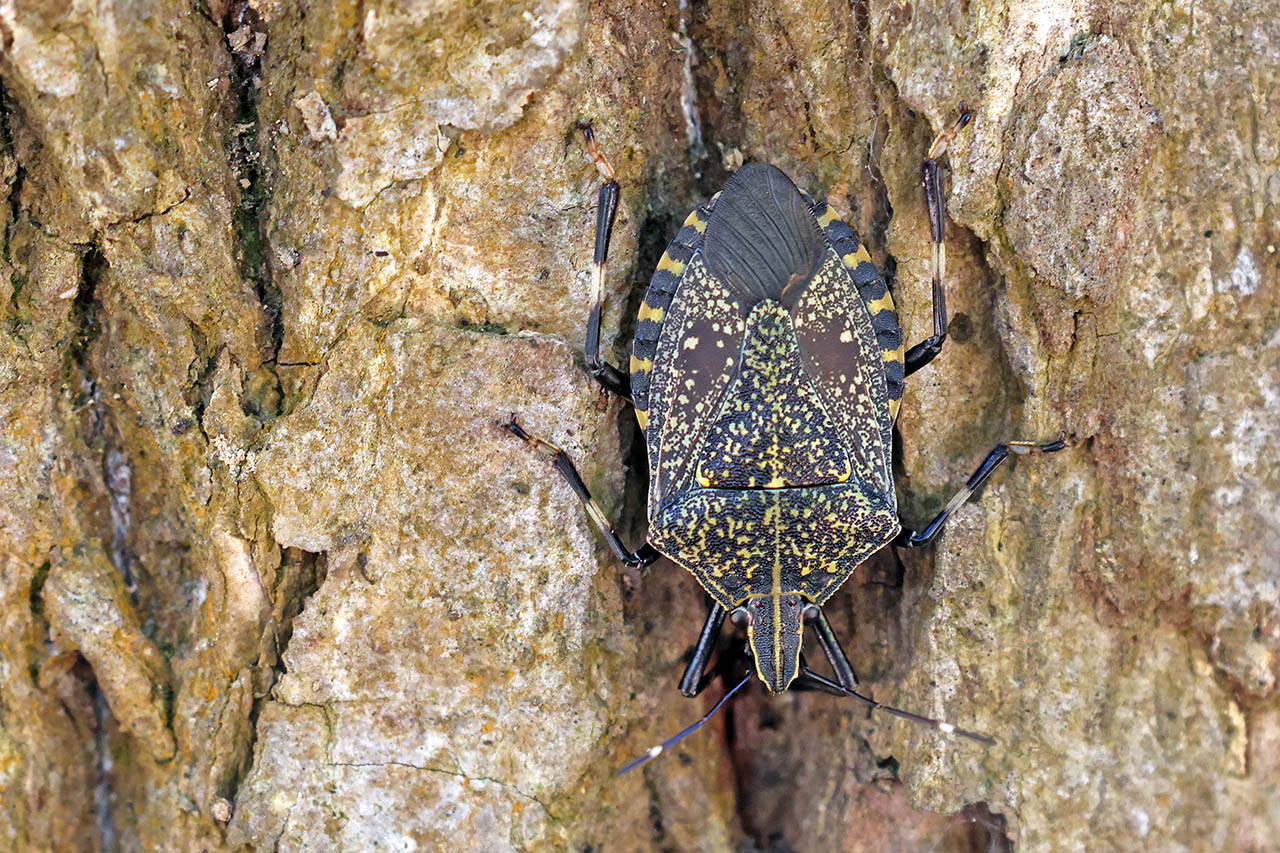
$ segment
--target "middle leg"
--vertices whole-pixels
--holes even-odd
[[[504,429],[550,459],[553,465],[585,507],[588,515],[600,531],[617,557],[628,567],[636,568],[646,566],[654,562],[661,555],[647,542],[634,552],[628,549],[614,530],[605,514],[592,497],[571,459],[559,448],[528,433],[517,423],[514,414],[508,422],[499,424]]]
[[[964,488],[959,491],[939,514],[921,532],[914,531],[904,526],[892,544],[900,547],[913,548],[927,546],[936,539],[945,523],[954,511],[971,497],[990,477],[999,466],[1012,454],[1019,455],[1053,453],[1071,445],[1063,434],[1055,441],[1043,443],[1016,441],[996,445],[968,480]]]

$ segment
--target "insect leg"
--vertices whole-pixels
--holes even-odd
[[[710,606],[706,620],[694,648],[692,657],[680,681],[679,688],[682,694],[689,698],[696,697],[708,686],[717,674],[716,669],[704,675],[704,670],[718,639],[727,611],[722,605],[713,601]]]
[[[655,561],[661,555],[647,542],[633,553],[627,549],[611,526],[603,511],[591,496],[570,458],[560,449],[531,435],[518,425],[513,415],[508,422],[499,424],[506,430],[542,454],[550,458],[553,465],[583,504],[590,518],[600,530],[616,556],[629,567],[644,567]]]
[[[962,105],[960,117],[950,129],[939,134],[932,143],[922,166],[922,179],[930,221],[933,250],[932,265],[932,296],[934,332],[929,338],[911,347],[904,356],[904,375],[909,376],[929,363],[940,352],[948,332],[948,320],[943,283],[945,278],[945,202],[943,172],[939,160],[945,153],[950,141],[972,118],[972,112]]]
[[[1020,455],[1050,453],[1064,449],[1071,445],[1065,435],[1060,435],[1058,439],[1044,443],[1020,441],[998,444],[994,448],[970,477],[966,484],[924,530],[917,532],[904,527],[891,544],[901,547],[913,548],[929,545],[939,534],[941,529],[952,513],[989,479],[993,472],[1012,454]]]
[[[620,194],[620,188],[611,165],[598,147],[591,127],[585,124],[582,129],[587,153],[605,180],[599,191],[597,214],[595,248],[591,271],[592,285],[592,305],[589,315],[584,353],[590,373],[606,391],[630,400],[630,385],[628,376],[603,359],[600,352],[600,333],[607,254]]]
[[[843,696],[849,695],[849,690],[825,677],[820,675],[809,668],[805,659],[802,654],[800,672],[788,689],[799,692],[820,692],[832,695]]]
[[[859,682],[849,659],[843,650],[834,631],[822,610],[815,606],[816,614],[812,620],[815,632],[826,657],[840,685],[847,690],[853,690]]]

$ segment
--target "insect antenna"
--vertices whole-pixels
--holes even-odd
[[[803,676],[818,683],[826,691],[859,699],[873,708],[898,717],[930,726],[947,734],[952,734],[991,746],[997,741],[992,737],[960,728],[948,722],[929,718],[884,704],[857,692],[846,688],[839,684],[818,674],[805,666],[802,670]]]
[[[640,766],[657,757],[669,748],[697,730],[705,723],[740,689],[751,679],[753,673],[749,672],[730,690],[719,700],[709,712],[697,721],[677,734],[662,743],[652,747],[639,757],[619,769],[615,775],[620,776]]]

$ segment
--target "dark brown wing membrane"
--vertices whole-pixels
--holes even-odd
[[[745,166],[732,177],[722,192],[706,232],[702,251],[713,278],[723,282],[749,306],[771,297],[789,309],[823,262],[826,247],[823,234],[807,203],[790,179],[777,168],[767,164],[753,163]]]

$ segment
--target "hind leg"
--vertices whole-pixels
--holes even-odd
[[[589,314],[584,352],[590,373],[601,386],[611,393],[630,400],[630,381],[622,371],[605,361],[600,352],[600,331],[608,248],[619,201],[620,187],[611,165],[599,149],[590,126],[583,126],[582,130],[588,156],[597,167],[605,181],[599,192],[597,214],[595,248],[591,271],[592,289],[592,304]]]
[[[933,248],[932,271],[932,295],[934,332],[929,338],[911,347],[904,356],[904,375],[909,376],[932,361],[940,352],[947,335],[948,320],[943,283],[945,276],[945,200],[942,169],[939,160],[945,153],[950,140],[972,119],[972,113],[962,106],[960,116],[953,127],[937,136],[931,146],[922,167],[922,178],[929,215]]]

